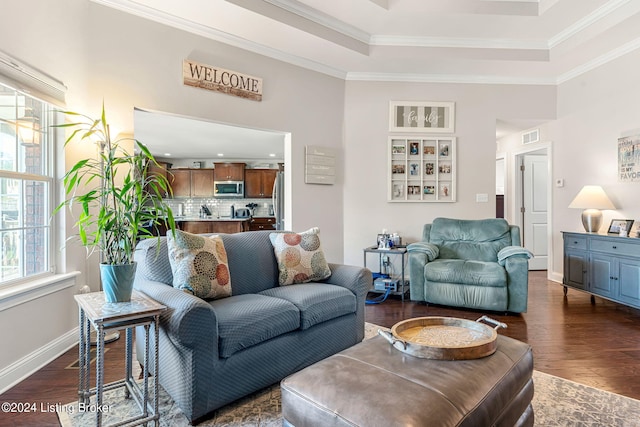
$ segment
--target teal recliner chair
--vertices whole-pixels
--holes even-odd
[[[436,218],[433,223],[424,225],[422,241],[408,245],[411,300],[443,305],[477,309],[518,313],[527,312],[528,286],[528,259],[533,255],[520,245],[519,227],[510,225],[503,219],[464,220],[443,218]]]

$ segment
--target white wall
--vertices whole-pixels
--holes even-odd
[[[320,227],[328,261],[339,262],[343,259],[343,237],[342,174],[338,176],[336,185],[328,186],[308,185],[304,183],[304,146],[309,145],[329,146],[342,152],[344,81],[284,63],[136,17],[84,0],[53,2],[49,0],[16,0],[3,2],[2,11],[6,19],[0,27],[0,49],[35,68],[42,70],[67,86],[67,108],[95,116],[99,114],[103,99],[111,125],[124,133],[133,133],[133,110],[134,106],[240,125],[286,132],[292,135],[287,165],[292,195],[291,229],[302,230],[315,226]],[[86,260],[83,248],[68,243],[66,257],[58,268],[63,271],[80,270],[76,286],[23,303],[18,307],[7,309],[0,306],[0,324],[13,326],[12,337],[21,341],[10,350],[0,352],[0,376],[11,367],[35,360],[32,356],[77,327],[77,307],[72,296],[86,282],[95,290],[99,290],[97,260]],[[182,85],[182,62],[185,58],[261,77],[264,91],[263,102],[257,102]],[[64,156],[64,170],[78,160],[94,154],[94,150],[76,145]],[[67,235],[71,234],[72,218],[65,218]],[[5,387],[0,377],[0,391]]]
[[[423,225],[437,217],[474,218],[495,217],[496,158],[495,119],[555,119],[556,88],[552,86],[491,85],[363,82],[348,81],[346,88],[345,117],[344,246],[345,262],[357,265],[363,264],[362,248],[375,244],[376,235],[384,228],[391,232],[398,232],[407,243],[420,239]],[[455,131],[453,135],[457,137],[457,203],[387,203],[388,159],[387,155],[389,105],[391,101],[454,101],[456,110]],[[476,194],[489,194],[488,202],[476,203]]]
[[[601,185],[618,209],[603,211],[604,219],[599,233],[606,233],[611,220],[616,218],[640,220],[640,199],[636,196],[640,190],[640,182],[618,182],[617,139],[628,131],[637,130],[634,134],[640,134],[640,117],[638,113],[638,102],[640,91],[635,70],[640,62],[640,52],[636,51],[558,86],[557,118],[540,126],[540,144],[531,144],[526,147],[532,149],[544,143],[550,143],[553,162],[552,179],[552,254],[549,277],[561,282],[563,270],[563,250],[562,231],[573,231],[584,232],[580,219],[581,211],[567,207],[584,185]],[[508,161],[522,148],[519,133],[502,138],[498,144],[498,152],[505,153]],[[507,180],[513,189],[513,165],[509,163]],[[564,187],[556,187],[554,183],[558,179],[564,180]],[[632,234],[639,228],[635,223]],[[508,215],[513,215],[508,204]]]
[[[546,130],[554,143],[554,177],[565,179],[565,186],[554,190],[553,203],[555,207],[553,219],[554,234],[554,270],[562,271],[562,239],[559,231],[584,231],[580,219],[580,210],[566,208],[583,186],[591,184],[601,185],[616,207],[616,211],[603,211],[604,218],[600,233],[606,233],[612,218],[624,218],[640,221],[640,182],[618,182],[617,140],[624,132],[640,128],[639,102],[640,90],[637,80],[640,51],[636,51],[563,84],[558,87],[558,120],[548,124]]]

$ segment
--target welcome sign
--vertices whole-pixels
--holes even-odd
[[[203,64],[189,60],[183,60],[183,77],[184,85],[201,88],[257,101],[262,101],[262,79],[260,78],[225,69]]]

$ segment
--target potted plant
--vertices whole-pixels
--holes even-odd
[[[155,236],[152,230],[164,226],[173,232],[175,224],[171,209],[162,199],[162,194],[168,194],[171,190],[166,177],[146,173],[148,165],[157,162],[146,146],[133,138],[120,138],[112,140],[103,104],[101,117],[97,119],[75,112],[65,111],[61,112],[74,121],[55,126],[72,130],[65,142],[65,149],[72,140],[79,138],[98,146],[98,157],[80,160],[65,174],[63,182],[67,199],[57,207],[54,213],[66,206],[80,205],[81,210],[76,223],[79,240],[91,254],[97,248],[101,253],[100,275],[107,302],[130,301],[136,265],[132,260],[137,240]],[[134,143],[134,149],[131,153],[122,144],[128,141]]]

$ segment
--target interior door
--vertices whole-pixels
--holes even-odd
[[[547,191],[548,187],[548,160],[546,154],[524,154],[522,158],[522,162],[523,204],[522,208],[523,218],[523,246],[534,254],[534,258],[529,260],[529,270],[546,270],[548,261]]]

